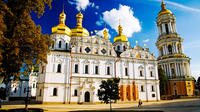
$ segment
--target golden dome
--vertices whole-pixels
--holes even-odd
[[[71,33],[72,32],[71,36],[89,36],[89,34],[88,30],[82,27],[82,25],[83,15],[80,11],[76,16],[77,21],[76,26],[75,28],[71,29]]]
[[[52,33],[56,33],[67,34],[69,37],[71,35],[71,31],[70,28],[69,28],[65,25],[66,15],[64,12],[64,10],[63,10],[59,17],[59,24],[56,26],[52,27]]]
[[[114,42],[123,41],[128,41],[127,37],[126,36],[122,34],[123,29],[121,25],[119,25],[118,28],[118,37],[117,35],[114,39]]]
[[[166,9],[166,6],[164,2],[161,3],[161,8],[162,8],[158,15],[159,16],[163,14],[172,14],[172,12],[170,10]]]

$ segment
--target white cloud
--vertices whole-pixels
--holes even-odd
[[[196,12],[200,12],[200,9],[193,8],[180,4],[174,2],[168,1],[166,1],[166,3],[176,6],[182,8],[186,10],[188,10]]]
[[[106,28],[103,29],[98,31],[97,34],[102,37],[103,37],[103,32],[105,29]],[[106,29],[108,33],[108,38],[112,37],[111,36],[109,33],[109,29]]]
[[[145,42],[149,42],[150,41],[149,37],[148,39],[142,41]]]
[[[103,19],[107,24],[111,26],[111,28],[116,30],[117,32],[118,30],[119,20],[120,18],[120,24],[122,25],[123,29],[123,34],[127,36],[128,37],[132,37],[133,33],[138,32],[142,31],[141,30],[141,28],[139,20],[135,17],[132,15],[134,14],[132,10],[129,6],[123,5],[119,5],[119,10],[115,9],[115,8],[109,11],[107,11],[103,12]]]
[[[94,5],[94,3],[90,3],[89,0],[71,0],[73,1],[68,0],[68,2],[72,5],[76,4],[74,5],[76,5],[76,9],[80,11],[81,10],[85,10],[88,6],[93,5]]]
[[[95,15],[98,15],[98,12],[95,12]]]
[[[187,10],[196,12],[200,12],[200,9],[189,7],[178,3],[169,1],[164,1],[167,3],[181,8]],[[162,0],[153,0],[155,1],[159,1],[160,2]]]

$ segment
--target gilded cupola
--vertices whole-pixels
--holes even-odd
[[[87,31],[88,30],[82,27],[83,15],[80,11],[76,16],[77,24],[76,22],[76,27],[72,29],[71,28],[72,33],[71,36],[89,36],[89,32]]]
[[[123,41],[128,41],[128,40],[126,36],[122,34],[123,29],[121,25],[119,25],[118,28],[118,35],[114,38],[114,42]]]
[[[59,16],[59,24],[56,26],[52,27],[52,33],[56,33],[67,34],[69,36],[71,36],[71,32],[70,28],[69,28],[65,25],[66,15],[64,12],[64,8],[62,12]]]
[[[159,16],[163,14],[172,14],[172,12],[170,10],[166,9],[166,6],[164,2],[162,2],[161,5],[161,10],[158,15]]]

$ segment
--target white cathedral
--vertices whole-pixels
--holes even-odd
[[[114,43],[111,43],[108,37],[108,33],[106,28],[103,33],[103,37],[96,35],[89,35],[89,32],[82,25],[83,16],[81,12],[76,15],[77,21],[76,27],[72,29],[68,28],[65,24],[66,15],[65,15],[64,10],[60,15],[59,20],[59,24],[52,28],[52,33],[50,37],[55,43],[50,49],[50,51],[47,57],[48,63],[44,65],[44,69],[42,70],[43,67],[40,67],[37,94],[36,100],[42,103],[83,103],[85,102],[96,103],[100,102],[98,98],[99,86],[102,80],[106,80],[110,78],[119,77],[120,81],[119,87],[120,87],[120,101],[137,101],[140,99],[144,101],[156,101],[160,100],[160,96],[159,83],[156,58],[147,48],[143,48],[137,45],[132,48],[126,36],[122,34],[122,30],[123,30],[121,25],[118,26],[118,35],[114,39]]]

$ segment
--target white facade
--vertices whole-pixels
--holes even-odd
[[[21,97],[22,98],[27,96],[28,86],[29,84],[29,97],[36,97],[36,91],[37,87],[38,75],[37,73],[32,71],[30,74],[31,75],[21,75],[19,81],[13,81],[12,79],[11,83],[7,84],[10,85],[7,87],[11,87],[8,89],[10,90],[9,93],[9,97],[19,97],[19,98]]]
[[[122,27],[123,26],[119,25],[119,34],[116,38],[117,41],[112,44],[108,38],[107,40],[107,33],[108,32],[104,31],[104,38],[96,35],[89,36],[88,31],[82,27],[82,22],[83,16],[80,11],[76,16],[77,18],[77,24],[76,28],[72,29],[72,35],[68,27],[62,27],[66,25],[60,21],[60,24],[52,28],[53,33],[49,36],[55,42],[51,48],[47,58],[48,63],[40,66],[39,75],[37,94],[36,100],[45,103],[67,103],[100,102],[98,98],[99,85],[100,85],[102,80],[106,80],[110,78],[119,77],[120,79],[120,97],[121,97],[120,101],[136,101],[140,99],[145,101],[160,100],[159,85],[158,75],[157,68],[157,62],[155,56],[149,52],[148,48],[143,48],[139,46],[136,46],[133,48],[130,47],[130,43],[127,41],[126,36],[122,35]],[[64,11],[60,15],[60,20],[65,20]]]
[[[40,70],[38,91],[37,92],[37,101],[46,102],[60,102],[64,103],[73,102],[79,103],[86,102],[86,97],[90,97],[88,102],[99,102],[97,94],[98,94],[98,90],[102,80],[105,80],[109,78],[117,77],[121,78],[120,85],[130,85],[133,80],[138,87],[139,91],[139,99],[147,101],[154,100],[160,100],[159,89],[159,83],[157,69],[157,63],[155,57],[151,54],[147,48],[142,48],[139,46],[135,46],[135,48],[127,48],[118,58],[116,53],[112,44],[109,40],[96,36],[89,36],[87,37],[72,37],[70,43],[72,47],[70,52],[64,49],[66,44],[62,44],[65,46],[64,47],[58,48],[53,47],[48,55],[48,64],[45,65],[45,70]],[[56,40],[55,45],[53,46],[57,46],[58,41],[63,40],[63,43],[68,43],[70,41],[65,38],[71,38],[64,34],[52,34],[51,37]],[[86,92],[89,92],[89,96],[86,95]],[[142,71],[142,76],[140,76],[140,71]],[[127,74],[125,73],[125,69],[127,69]],[[86,49],[90,49],[88,53]],[[143,86],[143,90],[141,90],[141,86]],[[94,50],[97,49],[98,53]],[[57,37],[60,39],[56,39]]]

